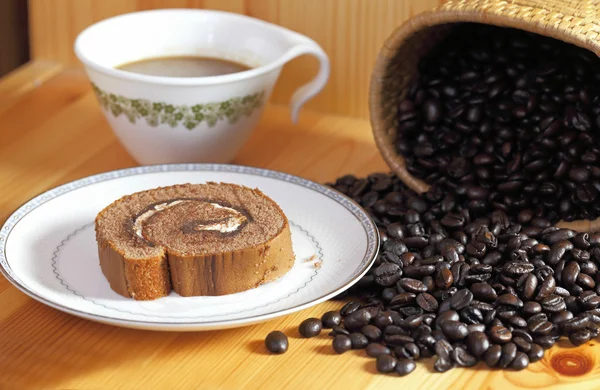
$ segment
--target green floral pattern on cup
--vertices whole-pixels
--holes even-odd
[[[124,114],[132,124],[143,117],[149,126],[155,127],[161,124],[167,124],[172,127],[176,127],[180,123],[190,131],[202,123],[206,123],[209,127],[213,127],[218,121],[227,119],[231,124],[235,123],[243,116],[250,116],[252,112],[264,104],[265,93],[264,91],[241,97],[235,97],[223,102],[197,104],[192,106],[184,105],[174,105],[162,102],[155,102],[145,99],[135,99],[113,94],[102,90],[92,82],[94,91],[102,107],[116,117]]]

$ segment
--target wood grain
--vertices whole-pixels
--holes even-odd
[[[223,331],[187,333],[138,331],[103,325],[74,317],[45,306],[29,298],[0,276],[0,389],[93,389],[104,388],[135,389],[312,389],[333,388],[356,389],[493,389],[506,390],[514,388],[543,389],[600,389],[599,346],[596,340],[575,349],[562,344],[548,352],[544,360],[521,372],[490,370],[481,364],[471,369],[456,369],[444,374],[432,373],[432,360],[420,362],[416,371],[406,378],[375,373],[374,361],[361,351],[352,351],[340,356],[333,353],[326,333],[309,340],[299,338],[297,327],[303,319],[342,306],[339,302],[327,302],[295,314],[253,326]],[[32,64],[0,81],[0,92],[11,86],[13,101],[0,115],[0,189],[0,222],[4,221],[15,208],[36,194],[60,184],[92,174],[136,165],[120,145],[105,120],[81,70],[59,69],[50,64]],[[368,121],[305,111],[296,126],[290,124],[287,107],[269,106],[251,139],[236,159],[236,163],[276,169],[323,182],[346,173],[365,174],[387,168],[375,148]],[[284,330],[290,338],[290,350],[282,356],[269,356],[264,347],[264,337],[273,329]],[[30,88],[34,74],[55,74],[34,88]]]
[[[325,90],[306,106],[311,109],[332,114],[368,118],[367,98],[370,74],[380,47],[394,28],[414,14],[436,6],[444,0],[117,0],[30,0],[30,29],[32,58],[51,60],[70,65],[79,65],[72,48],[76,35],[88,25],[108,17],[132,11],[162,8],[203,8],[216,9],[245,14],[287,27],[313,38],[324,48],[331,60],[332,69],[331,78]],[[314,76],[317,70],[317,60],[304,56],[287,65],[273,94],[272,101],[281,104],[287,104],[294,90]]]

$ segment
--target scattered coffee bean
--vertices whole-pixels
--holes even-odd
[[[332,345],[334,350],[339,354],[341,354],[348,351],[353,348],[352,347],[352,343],[350,337],[345,335],[336,335],[333,340]]]
[[[532,344],[531,347],[530,351],[528,353],[529,361],[532,363],[536,362],[542,359],[544,355],[544,350],[540,345],[536,344]]]
[[[416,363],[412,360],[411,360],[404,358],[400,358],[397,362],[395,368],[395,370],[400,376],[404,376],[409,374],[414,371],[416,367]]]
[[[340,313],[336,311],[330,311],[323,314],[323,315],[321,319],[323,327],[326,328],[333,328],[334,326],[338,326],[340,325],[342,321],[342,317]]]
[[[271,331],[267,336],[265,340],[265,344],[267,349],[271,352],[276,354],[280,354],[285,353],[288,349],[289,344],[288,339],[286,335],[280,331]]]
[[[383,373],[387,373],[392,372],[396,368],[397,362],[396,358],[390,355],[381,355],[377,357],[376,362],[376,367],[379,372]]]
[[[592,336],[590,330],[586,329],[582,329],[582,330],[575,331],[569,334],[569,340],[573,345],[578,346],[584,344],[590,340]]]
[[[366,354],[369,356],[373,357],[377,357],[383,355],[391,355],[391,350],[385,346],[379,343],[371,343],[367,345],[366,350]]]
[[[308,338],[314,337],[320,334],[322,327],[322,323],[320,319],[314,318],[308,318],[301,323],[299,327],[299,332],[303,337]]]
[[[530,360],[527,354],[523,352],[519,351],[518,350],[515,357],[512,361],[509,367],[515,370],[521,370],[525,368],[529,365]]]
[[[498,365],[501,368],[506,368],[512,363],[516,356],[517,352],[517,346],[513,342],[509,342],[502,346],[502,353]]]

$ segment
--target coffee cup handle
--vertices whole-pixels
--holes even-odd
[[[320,46],[314,41],[308,39],[304,39],[287,51],[283,58],[285,63],[299,56],[307,54],[311,55],[317,58],[319,62],[319,66],[318,75],[309,82],[297,89],[294,93],[291,99],[291,117],[293,124],[297,123],[300,110],[305,103],[319,93],[324,87],[329,79],[330,71],[330,64],[328,56]]]

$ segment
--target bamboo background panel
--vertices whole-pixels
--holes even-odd
[[[371,72],[377,55],[384,41],[397,26],[413,15],[439,5],[444,0],[29,0],[30,32],[31,55],[33,60],[52,60],[68,65],[80,65],[72,50],[74,39],[80,31],[97,21],[119,14],[142,10],[165,8],[202,8],[222,10],[244,14],[280,25],[306,35],[317,41],[330,57],[332,69],[331,78],[324,91],[309,103],[307,107],[318,111],[364,118],[368,118],[368,89]],[[272,98],[272,102],[287,104],[294,90],[314,76],[317,70],[317,61],[311,58],[299,58],[285,67]]]

